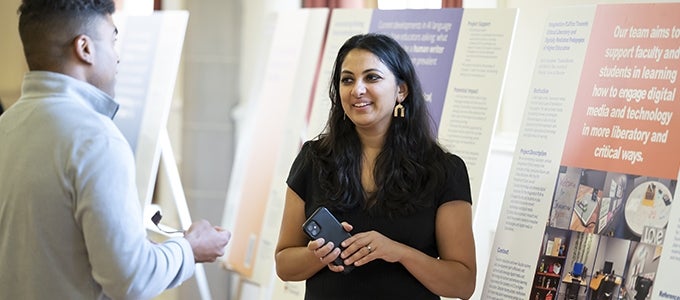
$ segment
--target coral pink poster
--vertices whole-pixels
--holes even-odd
[[[570,125],[562,161],[566,165],[675,179],[680,162],[680,156],[675,155],[680,145],[678,128],[680,122],[674,119],[674,113],[680,111],[680,106],[675,102],[678,95],[677,73],[680,68],[680,26],[676,9],[670,9],[669,5],[617,5],[597,10]]]

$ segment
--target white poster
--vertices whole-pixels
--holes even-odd
[[[288,169],[300,147],[306,121],[306,108],[311,98],[312,84],[317,65],[317,58],[322,48],[324,29],[328,13],[327,9],[304,9],[278,13],[270,51],[268,56],[259,98],[252,103],[244,133],[239,141],[223,217],[223,227],[232,229],[233,235],[222,261],[226,268],[235,271],[244,278],[258,285],[269,286],[274,276],[274,254],[282,212]]]
[[[115,100],[121,105],[113,121],[119,128],[128,141],[135,155],[137,186],[142,207],[151,204],[161,153],[160,136],[165,132],[182,51],[189,13],[185,11],[167,11],[144,15],[115,15],[115,22],[119,32],[117,45],[120,58],[118,69]]]
[[[675,102],[677,89],[677,73],[680,68],[680,23],[677,18],[680,3],[663,4],[617,4],[554,9],[548,18],[530,92],[495,241],[484,290],[484,299],[587,299],[605,296],[609,299],[679,299],[680,291],[676,276],[680,261],[678,237],[679,210],[675,202],[680,157],[676,155],[680,140],[677,135],[680,125],[672,116],[680,110]]]
[[[577,41],[588,40],[595,7],[581,7],[560,9],[551,14],[546,22],[546,32],[538,55],[534,76],[522,123],[499,221],[483,288],[481,299],[491,299],[504,300],[512,299],[533,300],[535,295],[530,294],[533,283],[538,253],[542,243],[546,220],[551,208],[551,198],[555,184],[570,114],[578,85],[587,43]],[[539,299],[545,299],[546,293],[542,293]]]

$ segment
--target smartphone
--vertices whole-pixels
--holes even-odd
[[[303,224],[303,230],[308,237],[313,240],[323,237],[326,242],[333,242],[334,246],[343,250],[345,249],[340,246],[342,241],[352,236],[349,232],[345,231],[339,221],[332,215],[328,209],[322,206],[317,209]],[[355,267],[352,265],[345,265],[339,255],[333,263],[336,265],[341,265],[345,267],[343,273],[348,273]]]

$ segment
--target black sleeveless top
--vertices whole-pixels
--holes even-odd
[[[454,154],[447,154],[447,160],[441,163],[446,165],[447,174],[446,185],[442,186],[437,199],[431,199],[437,204],[404,217],[393,218],[369,215],[365,210],[359,208],[346,212],[331,211],[340,222],[345,221],[353,225],[353,233],[375,230],[395,241],[405,244],[433,257],[439,257],[435,236],[435,218],[437,208],[443,203],[456,200],[472,203],[468,173],[463,160]],[[306,281],[305,300],[317,300],[350,299],[354,300],[369,299],[413,299],[424,300],[441,298],[428,290],[399,263],[391,263],[381,260],[375,260],[367,264],[356,268],[347,274],[333,272],[326,268],[322,269]],[[314,155],[310,145],[314,140],[305,143],[292,165],[287,182],[288,186],[305,201],[305,214],[308,218],[318,206],[319,195],[321,195],[320,186],[316,177],[317,172],[310,156]]]

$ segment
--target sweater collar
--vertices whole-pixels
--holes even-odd
[[[119,104],[109,95],[89,83],[74,78],[64,74],[47,71],[31,71],[25,74],[22,86],[22,98],[29,97],[51,97],[57,95],[62,94],[82,103],[97,112],[111,119],[114,117],[119,108]]]

